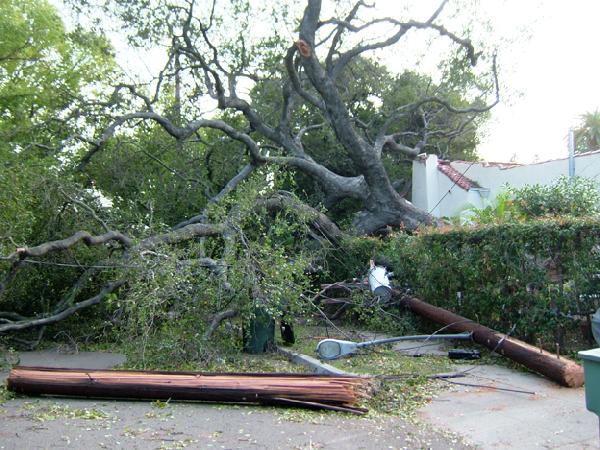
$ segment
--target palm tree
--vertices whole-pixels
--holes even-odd
[[[593,112],[587,112],[580,117],[581,120],[580,125],[575,131],[576,147],[576,153],[580,153],[588,151],[596,150],[599,148],[600,140],[600,110],[597,109]]]

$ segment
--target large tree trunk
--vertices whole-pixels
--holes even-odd
[[[369,234],[386,225],[397,226],[412,230],[423,224],[433,223],[432,215],[418,209],[400,197],[393,187],[381,159],[381,152],[379,147],[383,141],[371,144],[357,132],[353,121],[336,85],[334,76],[323,68],[315,53],[315,33],[318,27],[321,5],[320,0],[309,0],[300,29],[300,39],[297,43],[304,68],[313,86],[319,94],[323,102],[325,115],[338,140],[344,147],[358,172],[362,174],[368,189],[367,197],[363,197],[364,209],[354,220],[355,231],[360,234]]]
[[[354,231],[358,234],[371,234],[383,227],[390,225],[405,230],[411,231],[421,226],[435,224],[435,218],[426,212],[414,207],[411,203],[400,197],[396,194],[389,197],[389,199],[382,199],[372,205],[366,205],[365,209],[357,214],[353,222]]]
[[[449,40],[464,52],[470,64],[475,65],[479,55],[468,38],[462,38],[436,22],[447,2],[443,0],[427,21],[401,21],[391,18],[376,18],[366,22],[357,15],[359,10],[368,6],[362,1],[356,3],[344,18],[323,18],[321,0],[306,0],[306,5],[300,25],[298,39],[282,56],[285,72],[281,74],[281,97],[267,115],[237,92],[239,78],[248,77],[260,83],[261,75],[254,73],[256,68],[252,61],[239,60],[240,68],[233,72],[226,69],[230,63],[212,39],[212,19],[205,23],[201,13],[195,17],[194,2],[172,11],[182,25],[181,34],[173,39],[174,70],[176,85],[181,72],[193,67],[189,74],[200,92],[207,93],[215,100],[217,109],[229,112],[220,119],[198,116],[184,124],[160,114],[153,106],[153,102],[132,87],[126,87],[142,107],[140,111],[128,113],[115,117],[79,164],[82,169],[115,133],[117,128],[133,121],[153,121],[181,143],[196,135],[202,129],[211,129],[245,146],[249,158],[248,165],[226,185],[222,192],[228,193],[256,167],[273,164],[291,167],[319,182],[328,199],[352,199],[362,201],[363,209],[354,220],[355,231],[362,234],[371,233],[384,226],[391,225],[410,230],[436,221],[425,211],[420,211],[398,195],[392,186],[382,160],[382,152],[393,151],[414,158],[432,144],[430,139],[454,139],[466,130],[477,114],[486,112],[499,101],[495,62],[493,58],[493,86],[483,83],[480,95],[472,105],[465,107],[454,106],[451,101],[429,95],[429,87],[422,97],[394,108],[382,108],[377,114],[378,118],[364,123],[362,116],[354,111],[345,92],[349,83],[341,79],[351,62],[365,57],[369,52],[394,46],[411,30],[430,30]],[[307,131],[328,127],[344,150],[343,157],[352,162],[354,176],[340,175],[324,164],[302,144],[302,137]],[[428,105],[436,106],[429,116],[436,116],[442,111],[466,117],[458,126],[447,126],[425,118]],[[418,116],[423,125],[414,130],[398,130],[399,122],[413,116]],[[371,32],[385,22],[392,27],[386,35],[376,36]],[[497,100],[490,105],[482,106],[494,86]],[[309,122],[297,113],[305,108],[311,111]],[[227,117],[243,116],[243,126],[237,121],[229,123]],[[195,223],[195,217],[179,225]],[[241,41],[240,54],[247,52]]]

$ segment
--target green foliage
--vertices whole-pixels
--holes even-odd
[[[108,197],[119,214],[119,229],[135,233],[142,228],[148,233],[156,232],[176,224],[184,218],[194,216],[206,205],[207,195],[214,195],[220,187],[207,178],[207,166],[203,163],[206,157],[205,149],[195,144],[175,144],[159,126],[141,125],[132,136],[124,137],[115,142],[111,142],[104,151],[95,158],[86,169],[87,176],[94,180],[96,187]]]
[[[102,229],[90,212],[68,199],[65,194],[86,204],[101,217],[110,222],[106,209],[101,207],[93,192],[80,189],[76,185],[69,183],[55,175],[39,175],[36,177],[28,178],[18,186],[10,186],[9,191],[0,191],[0,200],[6,195],[19,194],[16,200],[7,202],[8,209],[0,209],[0,223],[2,230],[0,237],[0,251],[3,256],[12,253],[17,246],[31,246],[47,241],[64,238],[82,229],[95,233],[101,233]],[[79,245],[67,252],[53,254],[38,264],[25,261],[26,265],[0,296],[0,310],[13,311],[27,316],[47,313],[53,310],[54,306],[71,291],[74,281],[85,272],[86,264],[93,264],[107,257],[102,248]],[[78,296],[95,295],[95,284],[88,281],[101,283],[104,278],[89,274],[89,278],[77,292]],[[8,271],[11,264],[7,261],[0,261],[0,271]],[[0,177],[0,186],[5,181]]]
[[[64,120],[82,90],[106,77],[114,64],[110,47],[105,38],[78,28],[70,32],[66,31],[55,8],[45,1],[23,0],[16,1],[0,0],[0,157],[4,157],[9,150],[47,156],[56,156],[58,140],[67,136],[77,122],[68,123]]]
[[[418,328],[418,324],[414,316],[401,307],[396,304],[386,304],[376,297],[368,289],[352,291],[349,300],[351,308],[347,309],[342,317],[345,323],[351,323],[359,326],[363,329],[376,332],[380,332],[392,335],[402,335],[415,334]],[[362,264],[363,268],[367,266]]]
[[[457,221],[462,224],[474,224],[485,225],[533,220],[545,217],[558,217],[562,216],[577,217],[593,216],[598,214],[600,206],[600,194],[598,186],[594,180],[576,176],[571,182],[566,176],[561,176],[549,185],[527,185],[521,188],[508,188],[497,196],[491,204],[483,208],[470,208],[463,211]]]
[[[600,110],[596,109],[595,111],[586,113],[581,116],[579,127],[575,129],[575,141],[576,153],[580,153],[597,150],[600,144]]]
[[[80,98],[83,92],[99,89],[110,76],[114,64],[112,51],[105,37],[79,28],[70,31],[66,30],[55,8],[46,1],[21,0],[15,1],[0,0],[0,254],[4,256],[13,252],[16,247],[31,246],[47,241],[63,238],[82,228],[94,233],[101,228],[90,212],[69,198],[87,204],[91,210],[108,222],[108,213],[98,200],[98,190],[81,188],[65,170],[72,155],[64,146],[73,135],[85,134],[95,119],[85,119]],[[47,313],[55,302],[67,293],[73,281],[84,270],[76,266],[99,260],[96,249],[77,248],[68,254],[53,255],[42,265],[25,268],[0,298],[0,309],[19,312],[29,315]],[[0,271],[8,270],[9,264],[0,260]],[[78,292],[83,295],[89,292],[86,288]],[[67,268],[55,264],[68,264]]]
[[[274,318],[285,316],[295,317],[303,312],[306,305],[301,296],[311,281],[305,271],[311,259],[319,253],[314,251],[309,255],[306,243],[309,231],[306,217],[292,209],[271,214],[255,205],[272,191],[263,189],[265,173],[259,171],[239,188],[231,198],[210,208],[209,221],[229,223],[232,234],[220,239],[186,243],[176,248],[170,247],[139,256],[129,263],[136,269],[126,269],[129,280],[128,289],[110,300],[109,308],[112,312],[114,327],[110,336],[125,345],[130,364],[136,367],[175,367],[194,362],[206,365],[212,363],[217,352],[230,353],[241,349],[241,335],[242,323],[251,319],[257,307],[267,311]],[[208,344],[204,337],[210,317],[227,309],[236,309],[239,318],[226,324]],[[200,257],[218,259],[222,267],[210,271],[200,263]]]
[[[600,256],[597,245],[600,237],[600,222],[596,219],[563,218],[550,220],[532,220],[528,222],[499,224],[467,229],[457,228],[434,230],[415,236],[399,235],[379,246],[379,250],[392,262],[398,283],[410,286],[419,297],[430,303],[450,310],[500,331],[507,332],[515,327],[513,334],[536,345],[539,340],[550,349],[554,349],[554,343],[558,341],[563,349],[567,343],[571,348],[582,345],[576,341],[565,342],[565,335],[572,333],[580,338],[579,326],[585,323],[586,316],[598,307]],[[368,253],[362,257],[368,259]]]
[[[132,260],[130,265],[137,268],[133,271],[125,269],[131,281],[126,292],[108,299],[107,307],[112,313],[112,321],[111,337],[123,342],[129,363],[134,367],[146,368],[148,364],[156,366],[163,366],[168,363],[175,365],[181,364],[187,360],[202,360],[204,356],[201,339],[207,315],[215,308],[201,290],[203,282],[196,279],[204,275],[198,266],[179,264],[178,256],[186,257],[184,252],[169,252],[168,256],[160,249],[155,252]]]
[[[116,134],[81,174],[73,175],[70,168],[88,148],[84,143],[111,118],[119,114],[119,105],[136,108],[141,100],[116,91],[108,103],[101,102],[102,83],[112,77],[113,57],[105,36],[78,29],[67,31],[54,8],[45,1],[21,0],[17,2],[0,1],[0,205],[0,254],[5,255],[22,246],[63,238],[82,228],[97,235],[101,229],[100,220],[136,239],[165,230],[185,218],[196,215],[246,161],[246,147],[224,141],[220,131],[198,131],[191,140],[174,142],[159,126],[141,122]],[[87,273],[86,266],[100,262],[108,266],[116,260],[107,255],[106,248],[77,246],[24,269],[0,299],[0,307],[30,315],[49,313],[58,298],[70,302],[93,295],[105,280],[121,277],[131,280],[125,289],[110,296],[106,306],[85,314],[89,322],[72,317],[65,324],[72,330],[90,329],[92,335],[102,332],[129,344],[136,365],[210,359],[203,337],[209,315],[232,307],[247,321],[258,305],[275,317],[300,314],[305,306],[300,295],[313,280],[304,271],[321,253],[312,246],[307,216],[294,209],[274,213],[256,206],[276,188],[286,188],[320,205],[326,199],[317,184],[292,172],[262,168],[225,202],[209,207],[209,221],[231,227],[222,239],[202,240],[144,254],[127,261],[126,267]],[[282,79],[281,57],[290,45],[280,29],[296,27],[289,2],[271,2],[267,7],[242,0],[215,4],[215,9],[195,8],[200,20],[190,20],[190,35],[201,54],[218,48],[221,70],[230,73],[253,73],[263,80],[254,87],[252,106],[270,124],[276,123],[272,112],[280,110]],[[352,116],[366,124],[434,91],[460,106],[464,92],[457,85],[435,86],[424,76],[410,71],[396,76],[369,59],[356,59],[338,79]],[[122,32],[137,46],[149,46],[181,34],[181,25],[186,22],[185,9],[169,1],[117,1],[100,4],[130,25]],[[204,112],[199,98],[207,94],[205,79],[183,76],[180,87],[185,100],[179,104],[163,93],[152,107],[180,126]],[[303,142],[314,159],[343,175],[359,175],[332,131],[325,128],[308,132]],[[425,127],[420,114],[427,113],[431,127],[453,129],[459,124],[445,109],[423,105],[420,111],[401,116],[388,132],[406,134],[406,145],[413,145]],[[452,150],[470,160],[477,139],[473,130],[446,147],[432,134],[429,147],[450,156]],[[298,98],[289,133],[324,120]],[[235,128],[248,131],[261,147],[277,157],[277,148],[269,149],[240,113],[221,116]],[[409,179],[409,167],[398,164],[403,158],[386,152],[384,163],[393,180]],[[210,271],[194,262],[202,256],[222,261],[227,271]],[[337,204],[337,217],[347,220],[358,205],[352,200]],[[223,344],[233,346],[241,328],[237,322],[222,335]],[[167,90],[172,87],[171,65],[160,82]],[[383,323],[375,313],[365,312],[365,321]],[[97,198],[101,192],[113,205],[107,209]],[[101,323],[98,312],[111,312],[111,320]],[[74,279],[83,283],[75,292],[70,291]],[[98,101],[85,104],[83,92]],[[347,266],[352,263],[342,254],[336,255]],[[183,45],[176,36],[172,41],[175,46]],[[0,260],[0,270],[10,266]],[[235,26],[237,34],[225,32]],[[72,0],[75,5],[91,2]],[[269,24],[257,29],[255,23]],[[181,74],[191,69],[185,64]]]
[[[325,268],[326,274],[328,280],[340,280],[363,279],[367,274],[369,260],[379,254],[384,247],[384,241],[378,238],[372,237],[353,237],[345,240],[340,247],[331,251],[328,255]]]
[[[26,402],[24,408],[26,416],[32,420],[39,422],[45,422],[57,420],[74,419],[106,421],[115,419],[107,413],[101,410],[93,408],[73,408],[67,404],[57,403],[34,403]]]
[[[368,352],[348,358],[340,359],[332,362],[335,366],[347,371],[360,374],[379,375],[383,374],[391,379],[382,381],[375,395],[368,401],[366,406],[370,409],[370,415],[388,415],[397,416],[407,420],[415,419],[417,411],[429,402],[434,396],[437,388],[432,380],[428,379],[428,376],[447,372],[451,369],[447,358],[425,356],[418,358],[401,354],[400,352],[380,347],[376,352]]]
[[[474,224],[486,225],[498,223],[518,221],[524,219],[522,213],[514,206],[514,202],[512,196],[509,191],[504,191],[499,193],[492,203],[482,208],[469,208],[461,212],[458,218],[460,224]]]
[[[563,176],[550,185],[545,186],[539,185],[528,186],[510,191],[514,197],[514,206],[521,214],[527,218],[543,217],[549,215],[557,216],[566,215],[579,217],[589,215],[597,214],[599,210],[600,196],[597,184],[593,180],[580,177],[576,177],[570,182],[567,177]]]
[[[394,416],[399,416],[405,419],[414,419],[418,409],[432,399],[437,387],[427,376],[451,371],[448,357],[425,356],[417,358],[405,353],[393,350],[388,345],[375,348],[366,348],[351,357],[328,361],[334,366],[345,371],[358,374],[381,377],[376,383],[372,396],[364,406],[370,410],[369,416],[374,417],[389,415]],[[300,328],[297,334],[297,339],[294,349],[300,353],[309,354],[313,353],[318,343],[323,337],[322,327]],[[330,338],[358,340],[350,332],[342,334],[331,330]]]

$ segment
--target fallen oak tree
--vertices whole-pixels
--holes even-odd
[[[208,204],[217,203],[263,166],[292,168],[317,183],[326,203],[334,205],[345,199],[355,202],[359,208],[352,227],[357,233],[369,233],[388,223],[410,229],[435,221],[427,212],[416,209],[397,192],[384,164],[385,155],[402,154],[412,159],[428,148],[437,148],[438,140],[451,141],[473,127],[477,118],[498,103],[499,93],[495,57],[491,55],[489,70],[476,76],[481,82],[467,103],[445,94],[428,84],[417,97],[379,109],[369,125],[352,105],[355,101],[345,93],[348,84],[343,74],[373,51],[399,44],[406,34],[419,30],[433,33],[448,41],[460,56],[473,67],[482,54],[477,52],[467,33],[462,37],[440,24],[447,1],[440,1],[440,5],[421,21],[382,17],[365,22],[360,16],[370,6],[358,1],[339,17],[329,19],[319,0],[307,0],[296,39],[273,46],[269,39],[249,53],[243,39],[230,48],[220,37],[217,2],[210,8],[204,8],[191,2],[174,7],[168,2],[159,2],[151,8],[144,2],[114,2],[114,11],[130,18],[148,16],[129,13],[139,7],[146,13],[157,13],[160,18],[156,23],[173,31],[169,62],[158,76],[153,97],[147,97],[145,89],[119,83],[107,103],[90,98],[102,127],[92,137],[75,135],[63,142],[80,142],[91,147],[79,161],[78,169],[94,181],[97,175],[93,170],[92,158],[115,151],[132,133],[119,131],[122,127],[147,133],[146,126],[157,126],[173,139],[174,147],[183,154],[187,146],[211,136],[243,146],[246,165],[231,164],[239,170],[234,176],[215,185],[224,186],[220,192],[208,200]],[[349,171],[323,160],[307,135],[323,128],[335,138],[336,146],[353,169]],[[263,112],[258,101],[248,101],[238,94],[238,81],[248,78],[257,82],[277,82],[275,99]],[[170,232],[158,240],[158,244],[171,245],[198,237],[189,225],[208,222],[205,208],[189,219],[187,212],[172,229],[192,231],[192,236]],[[1,292],[29,262],[18,256],[0,286]],[[238,229],[228,226],[220,234],[225,247],[233,247],[242,240]],[[338,232],[326,224],[323,213],[313,221],[314,237]],[[176,113],[172,115],[163,105],[165,90],[176,86]],[[197,102],[195,96],[205,94],[224,115],[207,114],[203,102]],[[75,296],[70,291],[51,315],[56,315],[73,305]],[[385,37],[372,39],[372,30],[383,22],[391,26]],[[108,226],[89,207],[66,194],[70,200],[90,212],[109,234]],[[263,55],[272,55],[278,69],[262,68]],[[144,154],[172,173],[177,173],[150,152],[143,150]],[[14,325],[14,315],[0,316],[8,332]],[[121,239],[126,254],[135,255],[136,246]],[[264,202],[267,208],[279,208],[286,198]],[[75,284],[77,293],[88,282],[84,272]],[[140,22],[127,20],[131,30],[148,28]],[[239,62],[231,65],[231,48],[239,49]],[[419,123],[417,132],[402,124],[404,119]],[[193,101],[181,102],[178,95],[193,92]],[[250,278],[262,279],[261,268],[253,269]],[[154,248],[156,240],[151,237],[146,239],[147,249]],[[450,113],[456,116],[455,121],[437,119]],[[232,311],[229,304],[219,304],[220,311]],[[93,245],[98,244],[81,235],[83,242]],[[39,319],[37,314],[19,325]],[[31,316],[39,310],[34,310],[21,313]],[[90,227],[79,226],[65,233]],[[324,244],[335,241],[329,235]],[[215,268],[227,268],[216,261]],[[227,273],[220,275],[227,284]],[[217,312],[215,320],[225,316]],[[313,114],[305,116],[308,108]]]
[[[409,160],[426,151],[438,151],[475,131],[479,123],[500,99],[495,53],[478,49],[469,29],[456,34],[441,23],[445,15],[452,14],[447,0],[443,0],[422,20],[409,19],[397,11],[391,17],[361,1],[336,6],[336,17],[330,17],[330,7],[319,0],[306,0],[295,16],[282,14],[277,7],[269,13],[278,18],[275,28],[264,22],[264,37],[252,36],[253,21],[265,20],[263,7],[255,9],[253,2],[244,2],[244,14],[216,1],[201,6],[193,1],[174,6],[169,1],[158,1],[150,7],[143,1],[132,0],[127,2],[110,1],[101,10],[104,18],[109,15],[134,42],[143,35],[145,44],[168,42],[169,59],[150,89],[155,95],[147,96],[144,89],[128,84],[118,84],[108,99],[92,102],[101,112],[105,125],[93,138],[77,136],[88,148],[77,164],[77,171],[89,171],[95,160],[114,150],[112,143],[124,136],[121,129],[142,130],[149,126],[161,130],[179,149],[208,135],[245,147],[243,168],[238,159],[230,165],[242,170],[227,173],[226,188],[231,190],[258,168],[264,166],[293,169],[316,184],[310,189],[317,195],[312,201],[333,207],[344,199],[357,205],[352,227],[357,234],[370,234],[387,225],[412,229],[437,222],[430,214],[413,206],[396,189],[386,166],[387,158]],[[376,86],[369,86],[367,98],[353,93],[357,72],[371,72],[370,54],[404,44],[405,37],[416,32],[448,44],[449,59],[440,63],[463,75],[460,83],[449,80],[438,87],[429,79],[402,100],[389,98],[396,89],[391,80],[382,93]],[[299,30],[292,43],[280,34],[283,22]],[[244,38],[231,41],[222,29],[230,21]],[[166,94],[171,101],[173,84],[175,88],[175,115],[161,105]],[[92,14],[99,12],[90,2],[74,1]],[[177,225],[205,221],[202,212]],[[144,151],[155,162],[168,167],[156,156]],[[319,146],[312,142],[317,132],[321,134]],[[249,81],[253,82],[249,93],[242,92]],[[153,32],[148,35],[148,23],[154,23]],[[372,97],[381,97],[382,102],[371,102]],[[373,32],[382,26],[383,36]]]
[[[76,264],[85,269],[68,291],[46,312],[31,315],[14,311],[0,311],[0,335],[52,324],[64,319],[83,309],[100,303],[119,288],[130,284],[131,274],[127,269],[146,270],[155,263],[140,268],[131,262],[142,262],[151,255],[158,260],[162,258],[175,259],[174,270],[189,270],[199,277],[215,276],[228,294],[235,295],[227,279],[231,261],[240,259],[244,254],[252,260],[252,269],[254,273],[249,279],[253,283],[246,285],[250,297],[264,297],[262,282],[264,269],[248,247],[248,239],[241,223],[244,219],[233,209],[217,223],[193,223],[137,240],[117,231],[108,230],[103,234],[95,236],[86,231],[78,231],[66,238],[42,243],[31,247],[19,247],[11,254],[0,259],[11,264],[0,281],[0,296],[7,293],[6,289],[27,265],[42,263],[55,264],[43,259],[60,255],[68,255],[83,243],[87,246],[108,246],[111,256],[87,266]],[[272,192],[268,195],[256,199],[253,207],[246,214],[267,217],[291,211],[297,221],[306,225],[305,233],[325,245],[337,241],[342,235],[341,230],[323,214],[304,204],[298,205],[299,201],[291,194]],[[215,258],[196,253],[192,259],[180,259],[159,253],[167,246],[186,245],[205,238],[215,239],[220,249]],[[203,334],[205,340],[210,339],[223,320],[229,319],[240,313],[239,306],[227,304],[220,310],[206,312],[207,329]],[[85,286],[91,284],[93,277],[103,270],[121,270],[117,276],[104,277],[95,294],[84,300],[78,300],[79,295]]]

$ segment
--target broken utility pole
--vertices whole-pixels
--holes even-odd
[[[11,370],[7,383],[8,389],[21,394],[34,395],[74,396],[102,398],[147,399],[198,401],[291,406],[342,411],[357,414],[365,414],[367,410],[356,405],[362,398],[366,398],[370,382],[369,378],[354,376],[331,376],[299,374],[251,374],[139,371],[97,370],[23,367],[16,367]]]
[[[581,387],[584,382],[584,372],[582,367],[570,359],[550,353],[479,324],[471,320],[446,310],[429,304],[413,297],[402,297],[401,302],[414,312],[425,318],[442,325],[446,325],[449,332],[470,332],[474,341],[523,365],[528,368],[545,376],[566,387]],[[394,291],[394,295],[399,296],[400,292]]]

